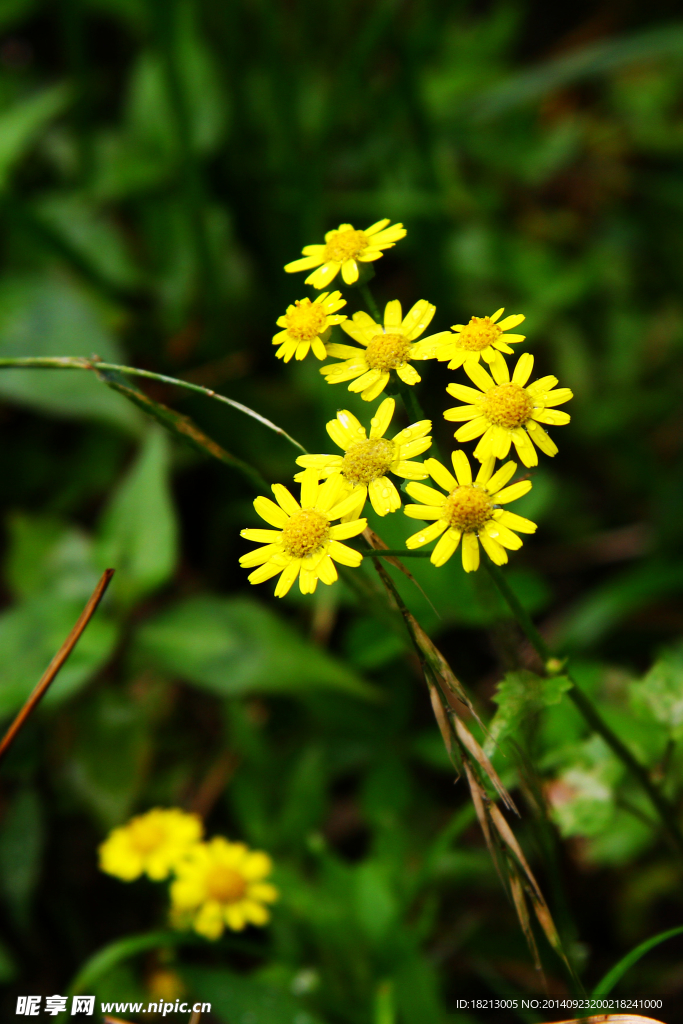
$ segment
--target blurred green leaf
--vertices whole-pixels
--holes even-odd
[[[595,734],[574,750],[573,762],[564,770],[552,785],[548,793],[554,815],[563,836],[579,835],[590,836],[599,834],[609,826],[615,811],[615,784],[623,772],[621,765],[616,761],[600,737]]]
[[[102,518],[96,550],[97,563],[102,569],[111,566],[117,570],[114,597],[126,604],[133,602],[166,582],[174,572],[177,556],[177,525],[170,485],[170,456],[168,434],[160,427],[152,424],[136,460],[112,497]]]
[[[0,828],[0,882],[4,896],[20,924],[27,925],[30,902],[39,877],[43,843],[43,823],[40,805],[36,792],[27,787],[20,790],[13,799]]]
[[[212,1011],[223,1024],[320,1024],[320,1019],[307,1011],[295,997],[286,992],[225,969],[215,969],[194,967],[182,970],[193,992],[200,999],[211,1003]]]
[[[608,73],[639,63],[644,63],[664,57],[676,57],[683,53],[683,27],[678,21],[670,25],[593,43],[562,55],[530,70],[510,76],[478,97],[473,104],[473,111],[481,120],[495,117],[518,105],[541,99],[550,92],[589,77]]]
[[[362,930],[374,945],[380,947],[386,943],[391,932],[397,927],[399,911],[399,906],[391,882],[390,874],[382,863],[368,859],[357,867],[354,878],[354,901],[355,913]]]
[[[249,692],[294,693],[314,688],[333,688],[365,699],[374,697],[377,692],[342,663],[323,650],[308,643],[283,619],[254,599],[199,596],[178,603],[144,624],[137,633],[137,646],[142,656],[160,670],[210,690],[221,696],[233,696]]]
[[[90,356],[95,353],[104,360],[118,363],[122,360],[119,346],[106,326],[102,312],[87,295],[66,280],[46,277],[6,278],[0,284],[0,355],[6,357],[71,355]],[[0,397],[55,415],[71,417],[90,417],[110,422],[129,432],[139,433],[142,417],[124,399],[108,391],[90,374],[79,371],[26,370],[0,370]]]
[[[149,733],[144,711],[125,694],[109,689],[94,692],[77,711],[78,731],[74,745],[65,767],[65,776],[68,783],[106,830],[121,823],[129,814],[137,794],[144,781],[144,772],[149,756]]]
[[[44,128],[60,113],[66,108],[71,94],[65,85],[59,85],[50,87],[16,103],[8,109],[0,113],[0,191],[7,186],[10,173],[37,139]]]
[[[498,686],[495,694],[492,699],[497,703],[498,709],[489,726],[490,735],[484,747],[490,757],[496,746],[508,737],[517,734],[526,722],[546,707],[560,703],[563,694],[573,686],[566,676],[541,677],[529,671],[522,671],[508,672]]]
[[[678,646],[670,649],[659,658],[641,681],[631,683],[629,688],[632,705],[636,711],[645,712],[666,728],[672,739],[679,741],[683,735],[683,646]]]

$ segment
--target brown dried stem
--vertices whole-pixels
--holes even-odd
[[[0,760],[3,758],[27,720],[43,697],[73,650],[97,608],[115,572],[113,568],[108,568],[104,572],[72,630],[50,663],[47,669],[10,726],[0,744]]]

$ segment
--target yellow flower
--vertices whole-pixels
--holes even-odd
[[[433,358],[434,353],[434,338],[427,338],[414,342],[430,324],[436,308],[425,300],[419,300],[403,319],[400,301],[393,300],[386,304],[383,327],[376,324],[366,312],[359,312],[342,324],[342,329],[364,348],[334,343],[327,345],[328,355],[340,357],[346,361],[321,367],[320,371],[331,384],[352,380],[349,391],[360,392],[364,400],[371,401],[381,393],[390,379],[390,371],[395,370],[400,379],[411,386],[422,380],[410,361],[417,359]]]
[[[272,870],[271,860],[265,852],[251,851],[242,843],[231,843],[220,835],[207,842],[196,845],[187,859],[178,867],[176,880],[171,885],[172,920],[179,925],[187,919],[197,933],[214,940],[220,937],[226,927],[236,931],[242,930],[246,924],[265,925],[271,916],[265,904],[274,902],[278,897],[278,891],[272,884],[262,881]]]
[[[440,537],[430,560],[436,566],[442,566],[455,551],[462,537],[462,565],[467,573],[479,567],[479,541],[494,563],[501,565],[509,559],[505,547],[516,551],[523,543],[512,530],[532,534],[537,528],[533,522],[499,507],[517,499],[528,492],[532,485],[530,481],[520,481],[505,487],[517,468],[514,462],[508,462],[492,475],[495,459],[490,457],[481,466],[474,483],[467,455],[459,450],[451,454],[456,478],[439,462],[431,457],[424,464],[433,480],[449,493],[445,494],[421,483],[411,483],[406,486],[407,493],[424,504],[405,506],[404,513],[414,519],[435,520],[432,524],[407,539],[406,546],[411,550]]]
[[[301,478],[301,506],[283,485],[273,484],[272,489],[278,504],[261,495],[254,500],[254,509],[275,530],[247,529],[241,531],[241,537],[266,544],[239,558],[242,567],[259,566],[247,579],[254,585],[281,573],[274,595],[281,598],[287,593],[298,576],[301,593],[314,593],[319,579],[328,586],[338,579],[333,560],[354,568],[361,563],[363,555],[339,541],[358,535],[367,526],[365,518],[332,526],[331,522],[344,516],[356,506],[357,496],[347,494],[343,478],[337,474],[320,485],[316,471],[306,470]]]
[[[358,262],[365,263],[379,259],[383,255],[382,250],[389,248],[406,235],[406,231],[400,223],[387,228],[390,219],[384,219],[372,225],[364,231],[354,229],[351,224],[341,224],[339,228],[328,232],[325,236],[325,244],[310,245],[303,248],[303,257],[287,264],[284,269],[289,273],[317,268],[304,282],[318,289],[326,287],[341,269],[343,281],[349,285],[354,284],[359,278]]]
[[[287,308],[287,312],[277,319],[277,325],[283,329],[273,337],[272,343],[279,346],[275,356],[288,362],[294,357],[298,360],[304,359],[310,348],[320,361],[326,358],[325,342],[329,337],[332,326],[340,323],[346,319],[346,315],[338,315],[337,311],[347,304],[338,290],[332,293],[322,292],[313,302],[308,298],[297,300]]]
[[[518,361],[511,380],[505,360],[491,365],[493,377],[478,363],[464,363],[464,370],[480,390],[454,383],[447,386],[448,393],[469,404],[448,409],[444,414],[445,419],[453,421],[469,421],[455,432],[455,438],[462,443],[483,435],[473,455],[483,462],[493,455],[500,460],[506,457],[513,442],[523,464],[528,467],[538,465],[538,459],[534,444],[547,455],[554,456],[559,450],[540,424],[562,425],[570,421],[569,414],[550,408],[570,400],[574,396],[569,388],[553,389],[558,382],[555,376],[544,377],[525,387],[533,368],[533,356],[525,352]]]
[[[100,870],[126,881],[131,881],[145,874],[152,880],[162,880],[168,877],[195,844],[201,840],[203,829],[201,819],[196,814],[189,814],[175,808],[167,809],[155,808],[144,814],[133,818],[124,826],[115,828],[99,848]]]
[[[387,398],[380,405],[371,421],[370,436],[352,412],[340,410],[335,419],[327,423],[327,431],[334,442],[344,451],[345,455],[305,455],[297,458],[297,464],[308,469],[314,469],[320,477],[341,476],[350,491],[357,496],[357,506],[346,517],[353,520],[360,515],[368,495],[376,514],[383,516],[400,508],[401,500],[396,488],[386,474],[391,472],[401,477],[416,480],[426,479],[427,475],[422,464],[409,461],[431,447],[431,437],[427,435],[432,425],[430,420],[419,421],[402,430],[391,441],[383,436],[389,427],[395,408],[394,398]]]
[[[524,341],[525,335],[503,334],[526,319],[523,314],[510,315],[497,323],[505,308],[501,308],[490,317],[472,317],[467,325],[458,324],[451,327],[455,334],[446,334],[443,342],[436,353],[436,357],[441,361],[450,360],[448,365],[450,369],[455,369],[466,363],[479,362],[480,358],[490,364],[503,361],[502,353],[512,354],[513,350],[508,345]]]

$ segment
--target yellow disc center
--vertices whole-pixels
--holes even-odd
[[[509,429],[514,429],[523,426],[531,417],[534,407],[533,399],[523,387],[511,382],[491,388],[486,394],[486,398],[482,404],[482,412],[492,424]]]
[[[317,551],[328,540],[330,524],[326,516],[314,509],[308,508],[295,513],[288,521],[282,531],[282,542],[285,552],[295,558],[303,558]]]
[[[456,342],[459,347],[469,351],[481,351],[497,340],[502,333],[501,328],[488,317],[472,317],[470,321],[456,337]]]
[[[483,526],[492,516],[493,503],[489,494],[484,490],[476,486],[457,486],[449,495],[445,502],[443,518],[447,520],[451,526],[463,532],[475,532]]]
[[[246,889],[246,881],[243,876],[231,868],[220,864],[211,866],[207,874],[205,884],[208,897],[213,900],[226,904],[236,902],[242,898]]]
[[[351,229],[347,229],[334,235],[325,245],[324,258],[325,262],[330,261],[342,263],[347,260],[356,258],[369,244],[369,240],[363,231]]]
[[[371,340],[366,349],[366,360],[370,368],[375,368],[384,372],[394,369],[408,360],[411,346],[411,342],[401,334],[395,333],[385,333],[377,335]]]
[[[395,447],[393,441],[381,438],[363,440],[350,447],[343,458],[341,473],[351,484],[360,483],[367,486],[373,481],[380,478],[386,474],[395,458]]]
[[[320,303],[312,303],[309,298],[295,301],[295,308],[285,315],[288,334],[299,341],[310,341],[321,333],[326,328],[326,313]]]
[[[131,844],[140,854],[147,854],[162,844],[165,838],[165,833],[163,829],[159,824],[153,822],[142,820],[131,822],[129,827]]]

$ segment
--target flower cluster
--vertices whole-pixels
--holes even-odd
[[[436,311],[430,302],[420,298],[404,316],[399,300],[388,301],[380,318],[364,282],[374,273],[361,265],[375,261],[407,234],[403,226],[384,219],[361,231],[346,223],[327,233],[324,244],[305,246],[302,257],[284,266],[288,273],[311,269],[305,283],[321,291],[339,274],[345,286],[355,286],[369,301],[371,312],[338,313],[348,302],[338,291],[298,300],[276,322],[282,330],[272,338],[279,358],[301,360],[312,350],[318,360],[334,359],[319,369],[328,384],[345,383],[367,403],[386,393],[403,395],[422,380],[414,364],[430,359],[464,371],[474,386],[450,382],[445,391],[463,403],[445,410],[444,419],[461,424],[453,435],[459,443],[477,440],[473,455],[480,465],[475,474],[464,450],[451,453],[453,473],[434,457],[417,461],[431,446],[431,421],[423,417],[387,437],[397,407],[393,397],[384,397],[370,420],[369,431],[351,411],[342,409],[327,425],[328,434],[341,453],[305,454],[296,460],[301,469],[293,478],[300,484],[300,503],[282,484],[272,485],[275,502],[261,496],[253,503],[257,513],[272,529],[244,529],[240,536],[264,545],[241,556],[241,566],[253,568],[248,581],[258,583],[278,575],[275,596],[284,597],[298,577],[301,593],[313,593],[319,581],[329,585],[337,579],[336,564],[359,566],[363,553],[341,542],[363,533],[368,522],[362,517],[368,498],[375,513],[382,517],[400,510],[403,501],[391,476],[404,479],[403,489],[418,503],[405,505],[404,515],[430,523],[405,541],[408,550],[436,541],[430,557],[434,566],[442,566],[460,546],[464,571],[471,572],[480,565],[480,545],[492,561],[501,566],[522,543],[519,534],[535,532],[536,524],[504,507],[529,492],[533,484],[527,478],[512,482],[518,464],[511,460],[496,468],[497,460],[506,460],[512,445],[525,468],[538,465],[538,451],[554,457],[558,447],[543,427],[569,423],[570,415],[555,408],[571,399],[572,392],[551,375],[530,382],[535,359],[528,353],[521,354],[511,375],[505,358],[526,336],[511,332],[526,319],[521,313],[503,317],[504,309],[424,337]],[[332,332],[337,325],[355,344],[333,341]],[[420,482],[430,478],[441,490]]]
[[[100,870],[129,883],[143,875],[155,881],[170,879],[171,921],[177,927],[191,927],[199,934],[211,940],[218,939],[226,927],[239,932],[248,924],[263,925],[270,919],[267,905],[278,898],[277,888],[264,880],[272,871],[271,859],[262,851],[250,851],[243,843],[233,843],[221,836],[203,842],[203,825],[199,817],[176,808],[156,808],[133,818],[125,825],[113,830],[99,848]]]

